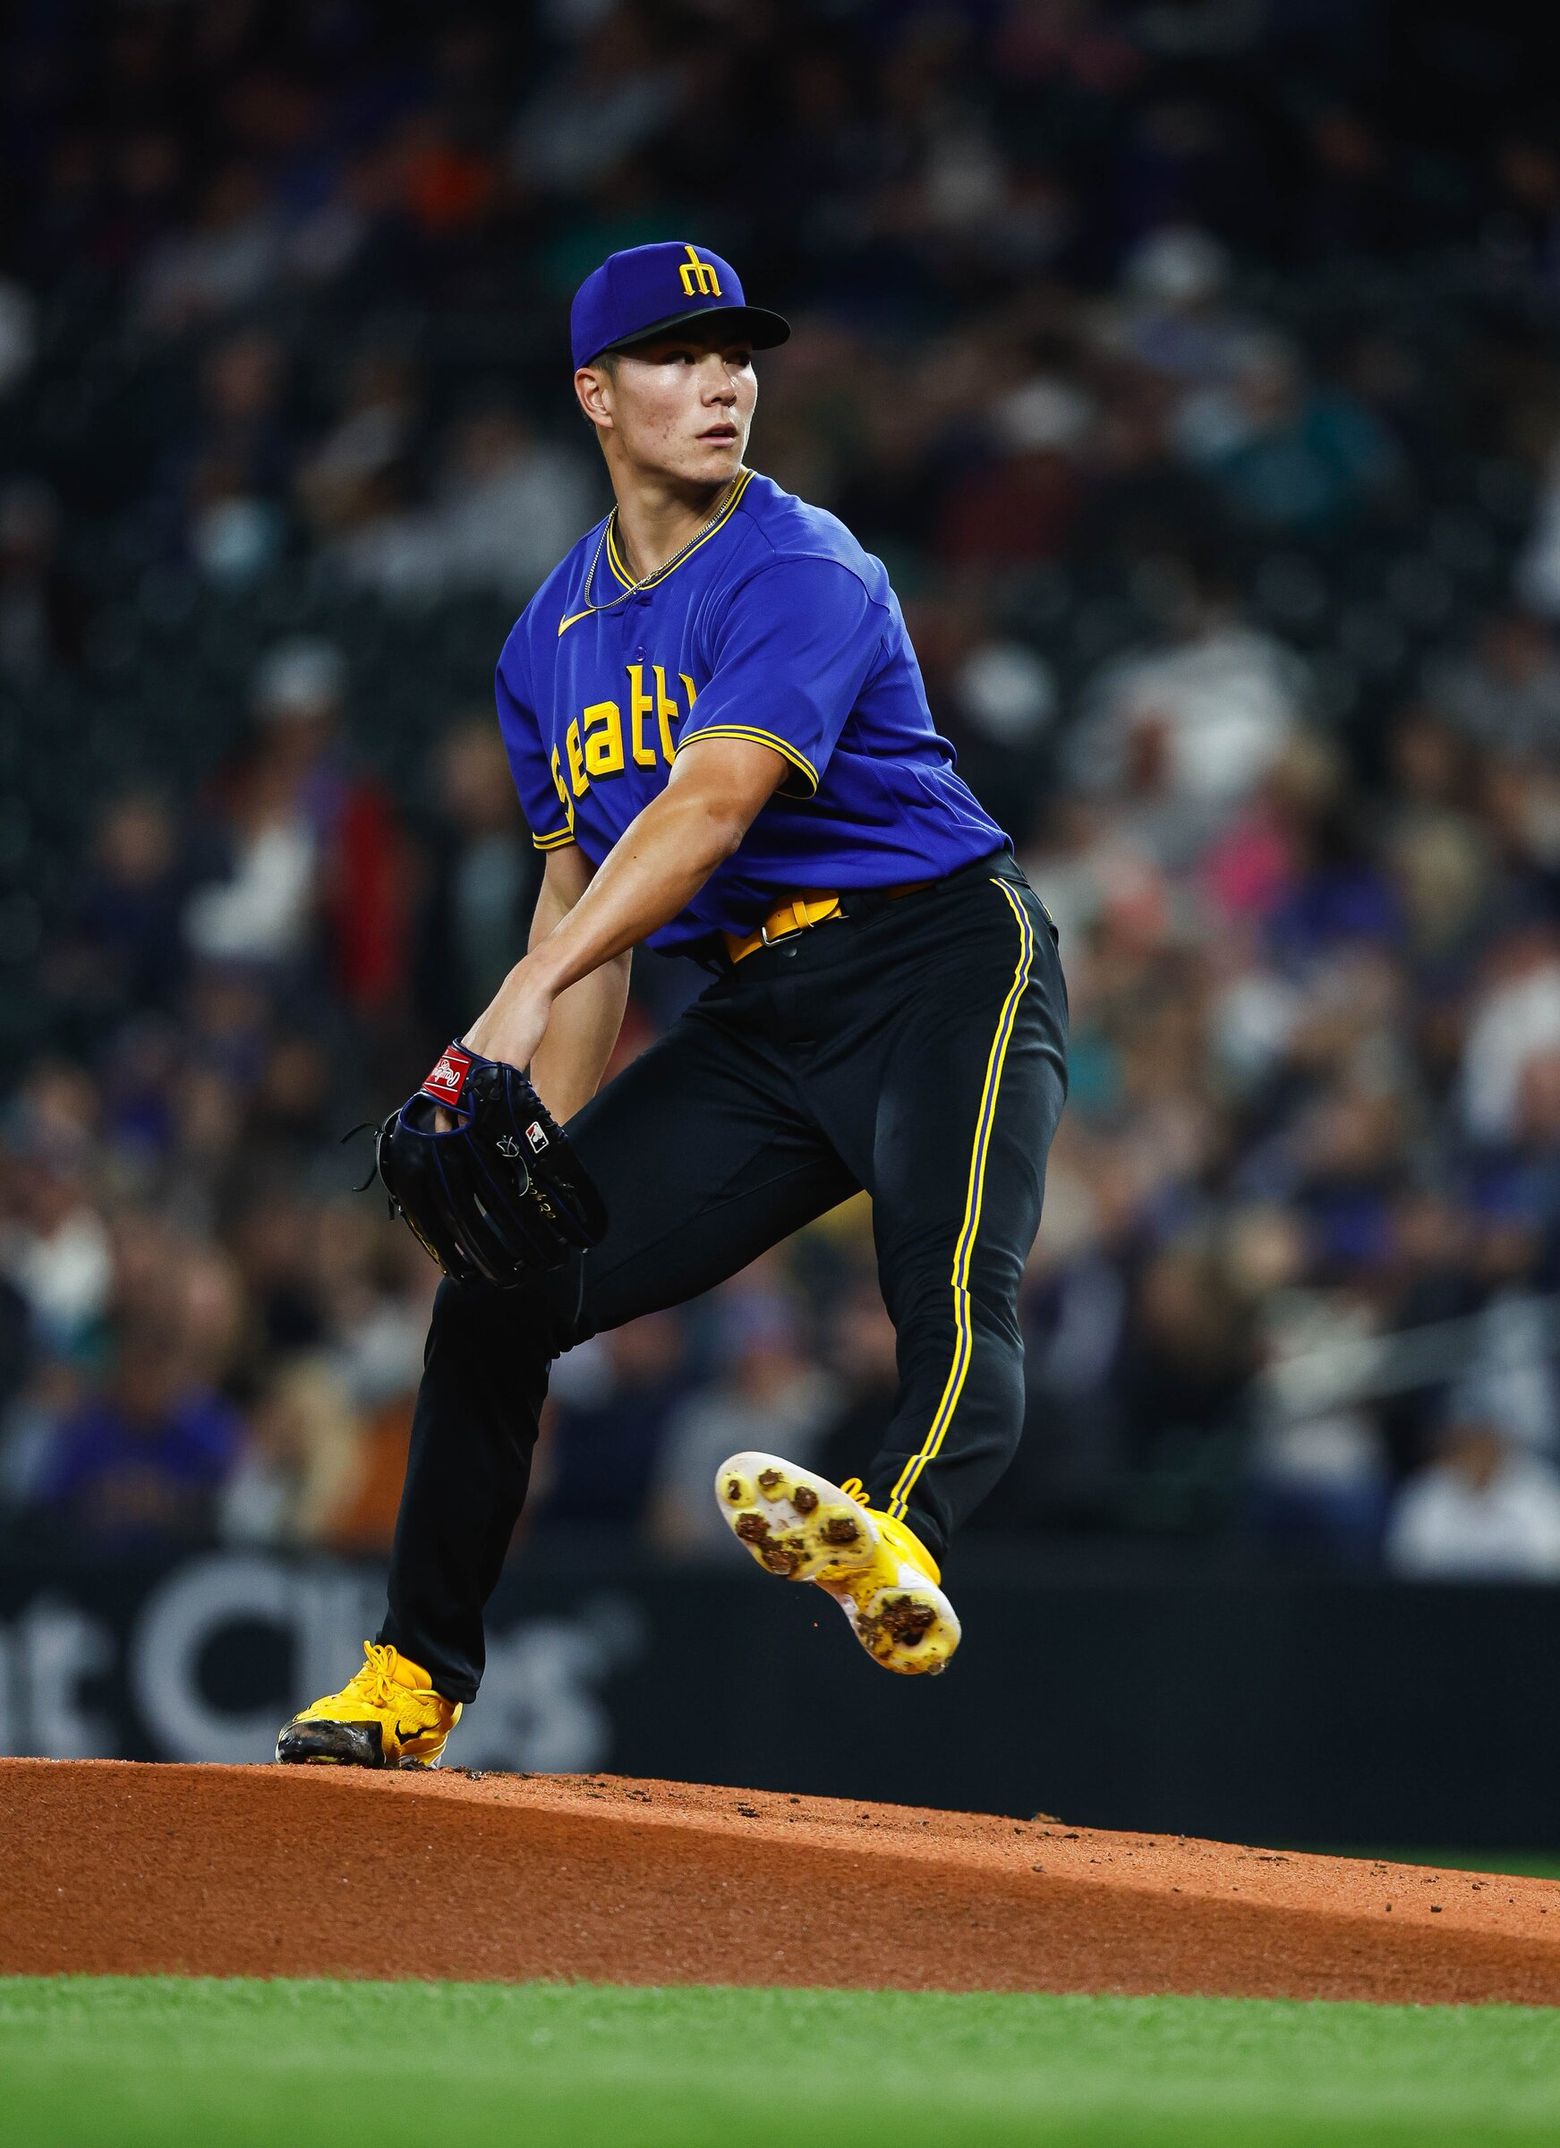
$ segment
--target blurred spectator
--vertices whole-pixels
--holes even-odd
[[[1383,497],[1399,468],[1395,446],[1383,427],[1361,405],[1337,391],[1322,393],[1307,385],[1298,353],[1278,338],[1252,339],[1241,352],[1231,387],[1209,392],[1183,414],[1182,436],[1187,452],[1205,465],[1245,522],[1316,539],[1333,535]]]
[[[80,1547],[117,1554],[154,1552],[210,1537],[222,1492],[239,1460],[244,1435],[242,1421],[231,1406],[192,1373],[180,1323],[152,1318],[131,1322],[117,1337],[107,1381],[58,1422],[34,1485],[31,1504],[38,1519]]]
[[[1395,1502],[1388,1525],[1385,1553],[1389,1568],[1402,1577],[1419,1580],[1504,1581],[1560,1581],[1560,1472],[1524,1449],[1489,1398],[1475,1391],[1461,1391],[1452,1398],[1439,1444],[1439,1458],[1405,1485]]]
[[[108,803],[99,817],[70,916],[51,953],[52,982],[61,999],[96,1025],[172,1009],[184,973],[186,956],[179,924],[197,870],[167,800],[150,791],[136,790]]]
[[[1229,589],[1209,580],[1184,592],[1176,641],[1155,651],[1111,661],[1085,689],[1078,725],[1069,743],[1069,759],[1081,787],[1131,802],[1155,849],[1178,863],[1211,832],[1216,818],[1249,795],[1277,760],[1300,716],[1305,673],[1292,654],[1242,620]]]
[[[675,109],[676,72],[660,55],[644,21],[630,8],[607,5],[590,10],[588,31],[526,95],[515,118],[511,153],[517,176],[564,194],[587,187],[598,172],[611,168],[647,143]]]
[[[890,1422],[898,1388],[897,1335],[874,1282],[864,1277],[849,1288],[834,1309],[826,1342],[826,1360],[837,1384],[831,1407],[820,1421],[811,1465],[835,1482],[862,1475],[882,1443]]]
[[[319,536],[352,530],[373,517],[378,482],[410,459],[418,431],[420,414],[416,375],[407,360],[398,353],[374,347],[359,353],[348,372],[341,409],[317,446],[300,464],[298,490]]]
[[[323,1541],[347,1491],[356,1484],[361,1462],[359,1429],[347,1389],[325,1361],[301,1355],[282,1361],[249,1411],[249,1438],[237,1463],[222,1485],[215,1524],[227,1542],[313,1544]]]
[[[1553,926],[1540,925],[1510,935],[1493,947],[1486,965],[1483,990],[1471,1008],[1461,1074],[1464,1111],[1471,1131],[1482,1141],[1507,1140],[1514,1134],[1524,1069],[1533,1058],[1560,1049],[1560,946]]]
[[[431,525],[434,542],[443,549],[445,586],[497,589],[519,604],[591,522],[597,503],[596,470],[579,449],[566,450],[539,444],[512,405],[492,397],[458,426],[447,448]]]
[[[260,300],[280,273],[284,259],[282,227],[258,166],[236,157],[214,174],[202,193],[193,225],[155,243],[141,271],[137,309],[149,329],[174,336]]]
[[[317,929],[323,933],[329,983],[364,1015],[382,1009],[403,984],[405,887],[399,830],[378,785],[351,772],[338,740],[346,684],[344,659],[329,643],[299,641],[281,645],[268,656],[255,681],[255,709],[260,728],[251,749],[230,772],[220,800],[233,846],[232,876],[194,895],[186,913],[185,930],[196,952],[210,958],[251,962],[283,970],[302,967]]]
[[[778,1453],[807,1466],[827,1431],[835,1400],[834,1381],[804,1353],[795,1309],[772,1288],[739,1283],[723,1292],[718,1300],[729,1322],[730,1338],[723,1374],[706,1392],[686,1401],[666,1424],[651,1489],[648,1522],[651,1539],[662,1552],[707,1553],[726,1545],[730,1536],[711,1495],[716,1473],[725,1457],[742,1448]]]
[[[327,1311],[317,1271],[316,1214],[295,1189],[285,1186],[262,1189],[231,1227],[234,1252],[265,1350],[278,1356],[315,1352],[327,1338]]]
[[[1037,377],[1009,395],[996,411],[1000,455],[979,464],[950,493],[936,547],[949,566],[1011,569],[1055,557],[1063,550],[1082,498],[1081,456],[1094,416],[1088,401],[1068,384]]]
[[[513,409],[494,401],[456,426],[446,448],[434,499],[427,508],[380,516],[366,512],[336,552],[347,578],[393,596],[423,596],[471,588],[502,590],[517,607],[589,524],[594,497],[591,468],[578,453],[543,447],[533,441]]]
[[[1191,1241],[1171,1245],[1156,1253],[1138,1278],[1123,1329],[1120,1386],[1124,1438],[1129,1451],[1144,1459],[1185,1435],[1227,1421],[1247,1386],[1254,1364],[1247,1312],[1231,1287],[1228,1272],[1215,1247]]]
[[[602,1336],[555,1381],[547,1439],[541,1452],[541,1500],[535,1524],[544,1529],[595,1524],[636,1525],[643,1515],[648,1489],[658,1465],[670,1415],[687,1394],[687,1362],[681,1315],[669,1311],[650,1314]]]
[[[168,475],[176,487],[185,548],[199,571],[213,584],[242,586],[259,578],[280,559],[287,535],[282,499],[291,455],[284,413],[285,353],[277,339],[250,330],[215,347],[201,373],[201,402],[190,439],[172,460]]]
[[[0,1231],[0,1266],[25,1304],[32,1329],[50,1352],[64,1358],[80,1358],[90,1349],[106,1310],[113,1275],[109,1233],[91,1192],[91,1154],[87,1134],[76,1127],[51,1125],[35,1104],[15,1114],[4,1140],[5,1202]]]
[[[1253,324],[1238,310],[1230,295],[1231,262],[1228,250],[1215,236],[1191,224],[1167,224],[1144,239],[1125,257],[1121,275],[1122,299],[1112,340],[1141,365],[1185,391],[1232,382],[1249,347]]]
[[[1476,744],[1526,758],[1553,760],[1560,756],[1560,659],[1542,622],[1529,613],[1513,610],[1489,618],[1471,648],[1432,667],[1427,685],[1432,699],[1464,735]]]
[[[1248,1466],[1245,1524],[1271,1551],[1296,1559],[1309,1559],[1360,1569],[1371,1567],[1378,1555],[1390,1486],[1389,1468],[1379,1433],[1367,1411],[1340,1409],[1333,1412],[1276,1419],[1264,1426]]]
[[[419,1021],[430,1037],[461,1035],[524,951],[529,914],[540,879],[539,860],[521,816],[497,726],[485,715],[458,724],[440,744],[438,755],[439,818],[427,840],[429,876],[417,916],[414,985]]]

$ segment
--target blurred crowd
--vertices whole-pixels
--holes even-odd
[[[1405,1575],[1560,1579],[1560,365],[1560,140],[1515,36],[1439,7],[1164,4],[544,0],[500,8],[57,0],[11,11],[0,39],[0,1239],[0,1517],[17,1542],[132,1557],[211,1539],[380,1550],[388,1539],[435,1270],[356,1181],[368,1154],[339,1136],[407,1091],[521,950],[538,867],[512,796],[484,684],[510,618],[606,499],[569,391],[564,320],[573,284],[612,247],[684,233],[735,257],[751,293],[793,316],[793,344],[763,362],[753,461],[844,519],[895,575],[939,719],[1059,922],[1073,1002],[1074,1079],[1024,1297],[1031,1421],[1018,1465],[976,1530],[1174,1537]],[[598,1339],[558,1366],[530,1531],[606,1532],[682,1557],[718,1550],[708,1477],[732,1445],[774,1447],[842,1476],[866,1462],[893,1395],[894,1351],[858,1200],[700,1302]],[[697,969],[641,958],[619,1064],[703,985]]]

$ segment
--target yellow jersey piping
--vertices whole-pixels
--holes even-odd
[[[1007,882],[992,878],[1019,924],[1020,948],[1013,979],[1004,1000],[990,1048],[972,1149],[964,1215],[954,1254],[951,1277],[955,1333],[954,1356],[938,1406],[920,1450],[903,1467],[886,1509],[894,1519],[905,1520],[908,1499],[920,1474],[939,1451],[958,1404],[973,1352],[973,1334],[970,1310],[969,1271],[983,1203],[984,1176],[1007,1048],[1015,1025],[1018,1006],[1030,977],[1035,942],[1032,924]]]
[[[805,755],[787,741],[760,727],[729,723],[718,723],[685,733],[678,743],[675,751],[680,752],[697,738],[712,737],[731,737],[761,744],[780,754],[807,779],[812,794],[819,788],[819,773]]]
[[[632,589],[635,585],[634,580],[627,572],[621,561],[616,544],[616,507],[608,520],[605,551],[609,569],[623,589]]]
[[[744,469],[739,475],[732,496],[716,520],[682,553],[664,567],[636,582],[626,573],[616,543],[617,509],[613,509],[608,521],[606,536],[606,556],[612,572],[625,589],[652,588],[679,568],[721,530],[734,512],[754,474],[751,469]]]
[[[720,515],[688,549],[662,569],[638,583],[631,581],[622,567],[615,543],[616,507],[608,518],[605,550],[609,568],[626,593],[634,589],[651,590],[679,568],[722,529],[735,511],[755,473],[745,468],[740,475],[733,495]],[[613,599],[609,605],[590,605],[561,619],[558,630],[559,639],[570,626],[600,610],[612,608],[619,600]]]

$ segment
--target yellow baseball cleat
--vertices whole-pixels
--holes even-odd
[[[448,1701],[431,1688],[428,1673],[389,1646],[365,1642],[365,1664],[342,1691],[319,1699],[289,1721],[278,1737],[276,1755],[279,1762],[385,1767],[432,1767],[438,1765],[448,1734],[462,1714],[461,1704]]]
[[[745,1451],[730,1458],[716,1475],[715,1494],[727,1524],[765,1570],[782,1578],[815,1583],[836,1598],[866,1652],[887,1669],[905,1675],[941,1672],[959,1645],[962,1629],[952,1605],[940,1589],[938,1564],[905,1523],[869,1506],[858,1479],[841,1486],[769,1454]]]

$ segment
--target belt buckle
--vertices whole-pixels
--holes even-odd
[[[771,936],[769,927],[774,911],[760,925],[760,941],[762,946],[767,948],[775,944],[781,939],[792,936],[810,927],[812,921],[804,917],[798,918],[798,911],[805,911],[805,898],[793,898],[790,907],[790,919],[783,929]]]

